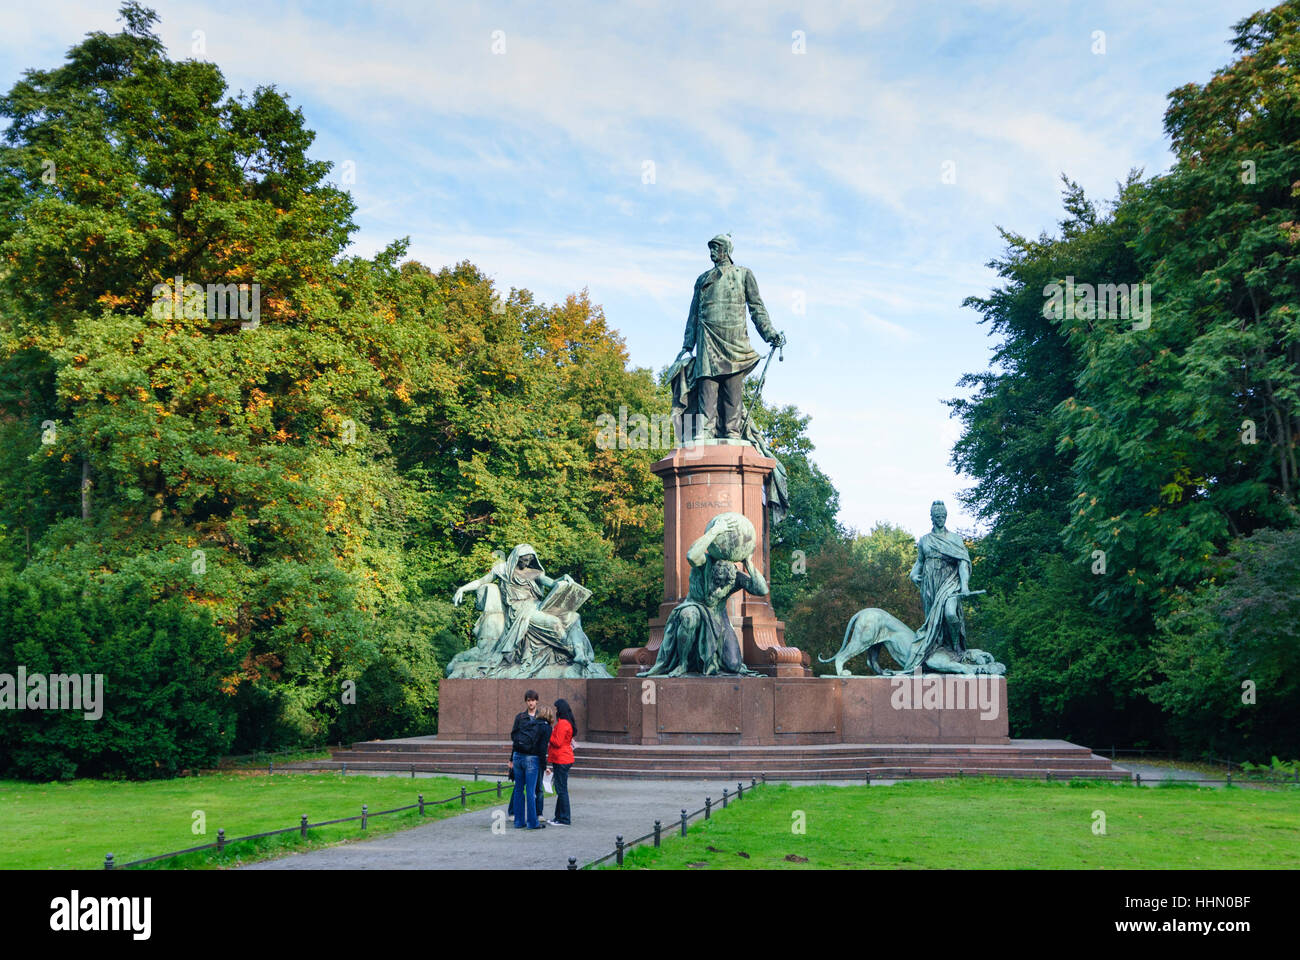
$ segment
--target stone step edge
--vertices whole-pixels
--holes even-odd
[[[889,779],[904,775],[940,775],[957,778],[966,773],[971,775],[1043,778],[1050,773],[1053,777],[1091,779],[1132,779],[1132,774],[1124,769],[995,767],[989,768],[888,765],[864,768],[767,769],[760,771],[731,771],[732,775],[753,773],[765,775],[771,779],[791,778],[860,779],[865,772],[881,779]],[[611,768],[607,769],[575,769],[570,776],[611,777],[632,776],[647,779],[717,779],[727,772],[709,768],[686,770],[649,770],[642,768]],[[343,767],[324,760],[282,765],[281,770],[338,772]],[[406,773],[410,765],[395,767],[390,764],[348,764],[358,771]],[[417,769],[418,773],[469,773],[468,764],[446,764],[433,769]],[[495,782],[489,775],[481,773],[483,783]],[[447,769],[451,767],[467,769]]]
[[[1102,757],[1010,757],[983,758],[959,765],[953,757],[922,756],[898,757],[873,756],[833,761],[834,766],[830,766],[831,758],[810,758],[807,765],[818,765],[824,768],[909,765],[977,768],[982,765],[1009,766],[1021,768],[1044,768],[1054,766],[1111,766],[1111,761]],[[508,759],[503,754],[457,756],[443,759],[414,761],[399,757],[384,757],[367,754],[357,756],[337,754],[329,762],[336,764],[381,765],[397,769],[454,764],[460,766],[504,766]],[[583,754],[582,767],[594,769],[625,767],[628,760],[644,760],[657,767],[667,769],[701,765],[701,758],[594,758]],[[713,767],[750,769],[757,765],[768,765],[773,762],[793,767],[792,758],[771,758],[767,762],[738,759],[721,758],[710,762]]]
[[[1092,753],[1091,748],[1075,745],[1022,747],[1004,743],[983,744],[918,742],[914,743],[854,744],[778,744],[756,745],[714,744],[609,744],[587,741],[579,745],[585,754],[605,754],[615,757],[641,751],[652,752],[660,756],[678,755],[686,757],[708,756],[712,754],[739,753],[743,756],[760,756],[765,752],[778,753],[784,756],[806,753],[819,756],[850,755],[856,752],[868,751],[885,753],[908,752],[933,752],[951,755],[996,756],[999,751],[1011,755],[1080,755]],[[440,744],[411,747],[386,741],[357,742],[347,748],[330,748],[334,752],[372,752],[433,755],[445,753],[482,752],[492,750],[509,751],[509,741],[450,741]]]

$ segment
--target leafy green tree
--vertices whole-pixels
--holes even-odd
[[[1070,339],[1070,319],[1052,317],[1046,293],[1073,276],[1075,283],[1131,283],[1142,275],[1130,248],[1137,230],[1130,211],[1140,182],[1132,174],[1106,213],[1066,179],[1059,236],[1031,240],[1003,231],[1007,252],[992,264],[1006,284],[988,297],[967,299],[1001,339],[994,353],[995,370],[964,377],[960,385],[975,388],[973,396],[949,401],[966,429],[954,449],[954,464],[977,481],[963,498],[992,529],[973,546],[974,581],[989,593],[970,604],[968,623],[972,645],[988,650],[1008,666],[1013,732],[1025,736],[1074,736],[1089,742],[1125,745],[1148,738],[1154,710],[1139,691],[1149,674],[1152,621],[1140,607],[1101,616],[1091,605],[1116,572],[1090,553],[1080,558],[1062,540],[1077,498],[1075,453],[1063,420],[1088,359]]]
[[[759,399],[753,406],[754,423],[786,470],[789,502],[788,515],[770,530],[770,564],[769,579],[773,609],[779,619],[789,615],[798,600],[814,588],[808,572],[814,558],[829,544],[842,541],[845,535],[837,520],[839,506],[838,491],[811,458],[814,447],[806,432],[810,418],[791,406],[773,408],[766,405]],[[802,636],[788,631],[787,640],[806,650]]]
[[[1185,86],[1172,93],[1165,125],[1179,160],[1172,171],[1143,190],[1134,214],[1141,226],[1133,245],[1148,270],[1155,304],[1148,329],[1132,330],[1102,321],[1073,324],[1068,333],[1087,364],[1079,373],[1077,394],[1061,407],[1067,445],[1075,452],[1076,491],[1066,542],[1081,555],[1104,549],[1117,575],[1099,601],[1166,612],[1177,591],[1196,584],[1230,538],[1289,523],[1296,495],[1296,438],[1300,423],[1300,263],[1296,255],[1300,161],[1300,97],[1287,66],[1300,56],[1300,4],[1291,1],[1238,23],[1234,47],[1241,56],[1206,84]]]
[[[662,585],[662,493],[650,465],[671,450],[671,436],[635,435],[612,447],[601,442],[601,415],[668,416],[669,392],[645,370],[629,368],[625,344],[585,291],[549,306],[522,289],[503,294],[469,262],[436,271],[407,259],[405,239],[368,258],[342,255],[354,227],[352,199],[327,180],[330,165],[308,156],[314,136],[284,95],[270,87],[232,96],[214,64],[168,59],[150,10],[128,2],[119,34],[91,33],[57,69],[29,71],[0,102],[0,292],[0,536],[0,568],[52,597],[60,619],[82,614],[75,597],[143,591],[139,618],[192,615],[216,631],[235,662],[204,692],[206,709],[238,718],[229,746],[241,751],[334,739],[432,732],[442,663],[467,644],[473,613],[449,605],[452,591],[518,542],[534,543],[548,569],[571,574],[594,591],[583,624],[607,663],[624,647],[644,641]],[[776,551],[813,550],[835,535],[836,491],[810,460],[805,420],[793,409],[755,411],[790,470],[794,517],[781,528]],[[98,766],[142,774],[137,764]]]
[[[1143,691],[1155,672],[1149,639],[1127,633],[1123,623],[1089,608],[1097,587],[1090,571],[1059,553],[1044,553],[1033,566],[1033,576],[991,591],[971,604],[970,632],[973,643],[1008,664],[1008,712],[1013,736],[1063,738],[1101,748],[1108,746],[1166,745],[1161,716]],[[974,557],[976,572],[986,565],[977,551]]]
[[[628,370],[625,345],[584,293],[552,307],[536,304],[526,290],[502,298],[470,263],[436,272],[410,261],[392,293],[397,326],[420,332],[428,342],[411,344],[401,361],[410,378],[392,392],[385,422],[399,470],[415,491],[406,535],[413,589],[423,603],[447,609],[455,587],[482,574],[517,543],[532,543],[547,569],[568,573],[594,591],[583,611],[583,624],[597,649],[609,658],[644,635],[661,586],[662,511],[660,485],[648,466],[670,450],[670,438],[661,438],[660,450],[636,441],[601,449],[600,415],[668,413],[668,398],[646,371]],[[458,612],[458,627],[440,635],[439,648],[451,654],[467,645],[473,613]]]
[[[115,773],[144,778],[175,776],[184,770],[210,766],[232,746],[237,722],[234,703],[226,693],[242,652],[229,646],[207,611],[176,598],[154,603],[144,583],[119,580],[108,586],[85,585],[77,592],[56,579],[0,577],[0,669],[13,676],[22,665],[29,675],[84,674],[103,678],[97,711],[83,698],[84,710],[0,710],[0,769],[5,775],[39,779],[57,779]]]
[[[1132,739],[1206,746],[1221,735],[1203,721],[1224,705],[1194,709],[1192,664],[1221,697],[1225,654],[1209,640],[1225,553],[1242,537],[1294,525],[1300,357],[1296,258],[1300,128],[1290,67],[1300,52],[1300,3],[1291,1],[1237,23],[1234,47],[1240,57],[1204,85],[1190,84],[1171,93],[1165,125],[1178,160],[1169,173],[1144,182],[1132,175],[1105,216],[1069,184],[1061,236],[1032,243],[1008,234],[1008,256],[994,265],[1009,283],[987,299],[970,299],[1003,338],[991,372],[965,378],[976,394],[952,402],[965,427],[953,461],[978,481],[968,500],[993,528],[977,550],[991,594],[974,621],[980,645],[1004,657],[1012,675],[1013,713],[1024,732],[1046,735],[1077,730],[1098,742]],[[1106,315],[1090,302],[1074,315],[1044,316],[1042,294],[1067,275],[1079,283],[1150,284],[1150,317]],[[1170,712],[1157,716],[1152,700]]]
[[[170,61],[152,30],[153,13],[128,3],[123,33],[89,35],[57,70],[31,71],[0,101],[0,112],[9,122],[0,151],[0,255],[2,259],[5,429],[17,452],[4,460],[6,491],[29,494],[37,506],[24,524],[22,561],[40,578],[142,581],[156,601],[176,596],[210,610],[232,646],[246,651],[231,686],[244,698],[265,699],[280,722],[258,743],[241,733],[240,748],[324,737],[340,685],[376,658],[376,613],[400,594],[402,484],[367,425],[387,391],[379,366],[392,347],[370,294],[393,264],[336,261],[353,228],[348,196],[322,180],[330,167],[305,155],[313,136],[282,95],[268,88],[232,98],[213,64]],[[230,316],[229,301],[176,301],[158,286],[197,283],[260,285],[256,316]]]
[[[1163,679],[1151,688],[1151,697],[1172,715],[1172,726],[1180,744],[1188,750],[1205,749],[1220,757],[1300,757],[1300,739],[1293,719],[1300,713],[1300,528],[1262,529],[1234,543],[1221,575],[1179,597],[1177,606],[1161,623],[1161,639],[1155,651]]]
[[[882,608],[914,628],[923,621],[919,592],[908,576],[916,558],[916,541],[907,530],[879,522],[868,535],[826,539],[808,562],[807,585],[794,602],[786,620],[787,638],[811,655],[815,673],[830,673],[830,667],[820,663],[818,657],[830,657],[840,649],[849,620],[857,611],[870,607]],[[858,661],[847,668],[859,673],[866,672],[865,662]]]

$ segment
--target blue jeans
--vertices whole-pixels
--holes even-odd
[[[514,814],[514,826],[521,827],[538,828],[536,797],[538,778],[538,757],[532,754],[524,755],[516,752],[512,756],[515,786],[512,792],[511,804]]]
[[[571,815],[567,783],[570,769],[573,764],[552,764],[555,792],[556,790],[555,813],[554,818],[557,823],[569,824]]]

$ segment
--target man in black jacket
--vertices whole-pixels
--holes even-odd
[[[540,775],[537,742],[540,724],[536,717],[539,699],[537,691],[529,689],[525,695],[526,710],[516,716],[511,730],[512,753],[508,768],[515,785],[511,795],[510,810],[514,813],[514,828],[540,829],[535,796]]]

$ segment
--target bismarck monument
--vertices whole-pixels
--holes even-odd
[[[439,735],[358,745],[336,755],[336,761],[379,769],[471,771],[505,764],[512,721],[529,687],[548,700],[564,697],[573,706],[581,748],[575,774],[621,776],[787,775],[804,777],[957,775],[961,771],[1116,778],[1128,775],[1083,747],[1059,741],[1009,740],[1005,667],[967,644],[963,603],[984,592],[970,589],[970,557],[962,538],[946,530],[943,504],[931,505],[932,531],[920,539],[912,578],[921,591],[926,620],[915,630],[882,609],[867,607],[851,618],[831,676],[813,677],[808,661],[768,603],[769,535],[789,508],[784,469],[757,429],[745,401],[744,380],[763,362],[755,397],[785,336],[774,329],[751,271],[732,262],[730,237],[717,236],[707,244],[714,265],[696,280],[681,353],[670,368],[677,447],[652,467],[664,485],[664,594],[646,645],[622,650],[617,677],[609,677],[595,659],[576,612],[590,593],[567,577],[547,577],[533,547],[522,543],[485,575],[456,590],[455,603],[471,592],[480,611],[473,648],[454,658],[440,687]],[[772,349],[764,362],[749,340],[750,321]],[[874,676],[853,676],[846,665],[861,654]]]
[[[671,613],[690,597],[696,562],[692,557],[714,520],[722,514],[738,514],[747,525],[747,557],[757,557],[759,567],[766,569],[770,560],[769,537],[771,524],[779,523],[788,510],[785,471],[756,428],[744,403],[744,380],[762,360],[748,339],[749,320],[774,351],[785,346],[786,337],[773,328],[752,272],[731,260],[732,244],[729,236],[716,236],[707,244],[714,266],[696,279],[681,352],[668,373],[673,391],[673,422],[680,442],[674,453],[651,466],[664,484],[664,596],[657,616],[649,621],[649,642],[645,647],[625,649],[620,656],[619,676],[635,676],[656,663]],[[784,626],[776,617],[763,590],[738,590],[726,604],[726,618],[739,632],[741,661],[706,673],[790,677],[811,677],[807,656],[785,643]],[[709,575],[723,568],[711,564]],[[756,389],[761,390],[767,365]]]

